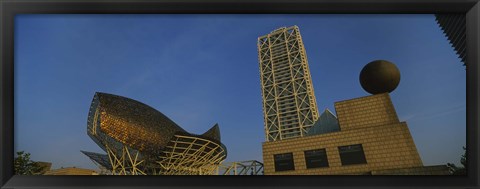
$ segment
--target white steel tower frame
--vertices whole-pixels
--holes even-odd
[[[287,27],[283,27],[273,31],[269,34],[259,37],[257,42],[261,83],[266,141],[274,141],[298,137],[303,137],[308,129],[316,122],[319,116],[318,110],[313,88],[306,54],[298,26]]]

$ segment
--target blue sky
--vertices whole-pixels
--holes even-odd
[[[266,15],[16,15],[15,29],[15,151],[23,150],[32,153],[32,160],[53,162],[53,168],[73,166],[96,169],[96,167],[80,150],[103,152],[86,134],[87,113],[95,91],[115,94],[131,98],[147,104],[160,111],[191,133],[201,134],[217,123],[220,127],[223,143],[229,148],[227,161],[262,160],[261,143],[265,141],[263,125],[262,103],[256,39],[279,27],[295,25],[299,26],[306,50],[318,107],[321,113],[326,107],[333,111],[334,102],[370,95],[360,87],[358,76],[364,65],[373,60],[384,59],[395,63],[401,72],[401,81],[396,90],[390,94],[400,120],[407,122],[424,165],[445,164],[449,162],[458,164],[466,142],[466,76],[465,69],[431,15]]]

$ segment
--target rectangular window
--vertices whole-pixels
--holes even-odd
[[[275,171],[282,171],[295,170],[294,166],[293,155],[292,153],[285,153],[283,154],[275,154],[274,157]]]
[[[307,169],[312,168],[324,167],[328,167],[329,166],[327,157],[326,150],[324,149],[319,149],[315,150],[304,151],[305,157],[306,165]]]
[[[364,153],[363,148],[361,144],[355,144],[357,145],[342,146],[338,147],[339,152],[341,160],[342,165],[364,164],[368,163],[367,162]]]

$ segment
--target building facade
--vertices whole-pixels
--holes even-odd
[[[466,52],[467,54],[466,47],[466,14],[435,14],[435,19],[450,43],[454,49],[458,56],[464,64],[464,67],[466,64]]]
[[[443,174],[447,169],[424,167],[409,130],[406,122],[400,122],[398,118],[388,93],[383,93],[334,103],[337,114],[338,127],[337,131],[330,131],[300,138],[263,143],[264,170],[266,175],[308,175],[313,174],[317,175],[354,174],[389,174],[422,172],[433,174]],[[429,170],[441,170],[434,173]],[[406,170],[398,172],[399,168]]]
[[[264,128],[266,136],[266,141],[275,141],[304,136],[309,128],[313,126],[319,116],[310,74],[305,50],[298,26],[279,28],[266,35],[259,37],[257,42],[263,103],[264,123]]]
[[[69,167],[65,168],[61,167],[63,168],[51,170],[47,171],[44,175],[100,175],[94,170],[81,168],[73,167]]]

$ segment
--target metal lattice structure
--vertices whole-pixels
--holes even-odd
[[[250,161],[232,162],[226,163],[219,166],[218,171],[218,175],[263,175],[263,163],[260,162],[255,160],[248,160]]]
[[[96,93],[91,104],[87,125],[87,134],[108,154],[101,154],[81,151],[103,169],[108,169],[107,174],[119,175],[197,175],[214,174],[217,168],[227,155],[226,147],[220,141],[220,132],[217,124],[202,135],[196,135],[188,133],[160,112],[140,102],[120,96],[102,93]]]
[[[129,149],[127,146],[123,146],[120,154],[117,154],[117,150],[113,149],[112,149],[108,146],[106,146],[107,150],[107,154],[109,158],[109,161],[112,167],[112,174],[115,175],[146,175],[147,170],[142,170],[146,167],[145,166],[141,166],[142,164],[145,160],[141,158],[139,158],[140,152],[136,150]]]
[[[194,136],[175,135],[173,140],[168,144],[164,153],[161,157],[162,160],[157,163],[161,165],[161,170],[158,174],[169,175],[211,175],[215,174],[218,167],[226,157],[226,148],[219,144],[206,139]]]
[[[273,31],[269,34],[259,37],[257,42],[263,103],[264,120],[266,137],[266,141],[274,141],[304,136],[308,129],[315,123],[319,116],[318,110],[313,88],[306,54],[298,26],[287,27],[283,27]]]

